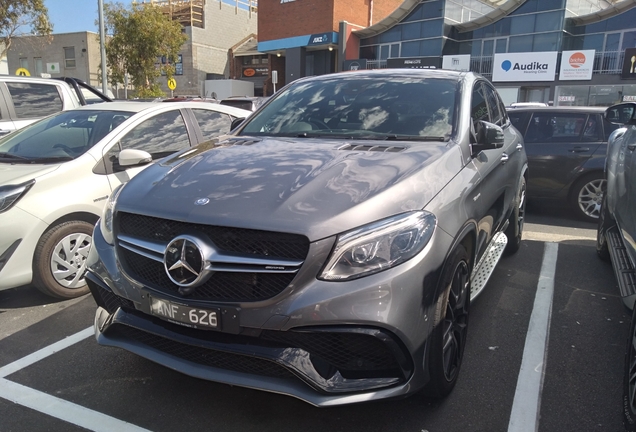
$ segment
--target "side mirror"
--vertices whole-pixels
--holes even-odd
[[[230,131],[232,131],[242,124],[245,119],[246,118],[236,118],[232,121]]]
[[[624,103],[620,104],[614,105],[606,109],[604,116],[605,120],[613,124],[618,124],[620,125],[627,124],[635,120],[636,108],[636,103]]]
[[[148,164],[152,162],[152,156],[147,152],[141,150],[129,149],[123,149],[119,154],[117,159],[118,159],[119,166],[124,167],[138,166]]]
[[[485,150],[496,149],[503,147],[504,141],[504,133],[502,128],[492,123],[481,120],[477,122],[476,129],[476,143],[472,145],[473,154],[477,154],[480,152]]]

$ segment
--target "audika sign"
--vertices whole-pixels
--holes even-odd
[[[536,52],[514,53],[500,53],[494,55],[492,82],[512,82],[535,81],[555,81],[557,57],[558,52]]]
[[[562,51],[561,64],[559,78],[561,81],[566,80],[591,80],[592,78],[595,50],[581,50],[577,51]]]

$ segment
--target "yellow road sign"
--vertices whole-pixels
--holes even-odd
[[[175,79],[174,78],[170,78],[167,83],[168,87],[170,90],[174,90],[176,88],[177,84]]]
[[[16,71],[16,75],[19,76],[30,76],[30,75],[29,71],[25,68],[18,68]]]

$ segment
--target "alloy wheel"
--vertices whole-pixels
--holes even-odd
[[[603,191],[605,188],[606,179],[595,179],[584,185],[579,191],[577,199],[578,205],[582,212],[587,216],[593,218],[598,218],[600,214],[600,210],[603,197]]]
[[[448,381],[452,381],[458,373],[461,364],[467,333],[469,292],[469,273],[467,263],[461,260],[457,266],[452,280],[446,308],[446,315],[443,322],[443,365],[445,377]]]

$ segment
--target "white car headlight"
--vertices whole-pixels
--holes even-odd
[[[36,181],[32,180],[18,185],[14,185],[0,186],[0,213],[6,211],[14,205],[21,198],[22,198],[35,182]]]
[[[102,235],[107,243],[111,245],[115,244],[114,243],[113,230],[113,221],[115,210],[116,201],[125,183],[116,187],[111,194],[107,201],[103,211],[102,216],[100,220],[100,228]]]
[[[436,225],[436,219],[433,214],[421,211],[402,214],[361,227],[338,236],[334,249],[319,279],[331,281],[337,281],[350,280],[370,275],[390,268],[400,264],[410,259],[422,251],[432,236]]]

